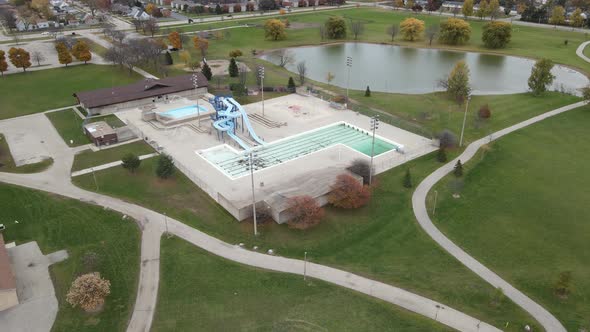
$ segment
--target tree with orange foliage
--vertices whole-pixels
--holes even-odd
[[[286,211],[290,216],[291,218],[288,222],[289,227],[299,229],[306,229],[319,224],[324,215],[324,210],[319,205],[315,199],[307,195],[297,196],[293,197],[288,200],[288,207]]]
[[[337,178],[335,183],[331,187],[331,191],[328,197],[328,201],[332,204],[337,207],[348,209],[357,208],[361,207],[367,204],[371,196],[370,186],[364,185],[352,176],[348,174],[340,174]]]
[[[5,54],[5,52],[1,50],[0,51],[0,73],[3,77],[3,73],[8,70],[8,65],[6,61]]]
[[[89,61],[91,60],[92,56],[88,46],[85,41],[81,40],[78,40],[74,46],[72,48],[72,55],[79,61],[84,61],[85,64]]]
[[[194,48],[200,50],[202,57],[205,57],[209,46],[209,41],[202,37],[197,36],[193,37]]]
[[[172,31],[168,36],[169,41],[171,46],[176,49],[182,49],[182,41],[180,35],[180,33],[176,31]]]
[[[152,15],[153,14],[155,9],[157,8],[155,4],[153,3],[148,3],[145,8],[145,11],[150,15]]]
[[[30,55],[27,51],[21,48],[17,48],[11,47],[9,50],[9,58],[11,63],[17,68],[22,68],[25,73],[27,68],[31,67]]]

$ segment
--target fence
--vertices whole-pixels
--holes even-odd
[[[217,202],[219,201],[218,192],[209,187],[206,183],[201,180],[190,168],[186,166],[172,155],[169,155],[172,159],[177,169],[179,170],[196,185],[209,195],[212,198]],[[136,126],[128,122],[129,129],[137,136],[141,138],[154,148],[157,152],[161,153],[165,153],[165,149],[161,146],[155,140],[151,140]]]
[[[405,153],[389,153],[388,155],[381,157],[376,157],[373,162],[373,167],[375,174],[379,174],[414,159],[434,151],[437,150],[437,146],[434,144],[430,145],[426,145],[416,149],[403,151]]]

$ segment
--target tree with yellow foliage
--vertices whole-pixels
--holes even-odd
[[[3,77],[3,73],[8,70],[8,65],[6,61],[5,54],[5,52],[1,50],[0,51],[0,73]]]
[[[200,50],[202,57],[205,57],[209,46],[209,41],[206,39],[198,36],[194,36],[196,37],[193,37],[193,42],[195,49],[196,49]]]
[[[425,26],[424,21],[414,18],[410,17],[401,22],[400,27],[401,33],[404,40],[409,41],[413,41],[421,38],[423,31],[424,33]]]
[[[84,61],[85,64],[89,61],[91,60],[92,56],[88,46],[85,41],[79,39],[73,47],[71,52],[74,57],[79,61]]]
[[[168,38],[169,41],[171,46],[176,49],[182,49],[182,41],[180,35],[180,33],[176,31],[173,31],[169,33]]]
[[[471,28],[468,22],[464,20],[455,18],[450,18],[440,24],[439,37],[439,42],[446,44],[455,45],[463,44],[469,41],[471,33]]]
[[[265,38],[268,38],[275,41],[284,39],[286,38],[285,25],[281,20],[275,19],[270,19],[265,22],[264,28],[265,30]]]
[[[150,15],[152,15],[153,14],[155,9],[157,8],[155,4],[153,3],[148,3],[145,8],[145,11]]]
[[[22,68],[25,73],[27,68],[31,66],[30,55],[27,51],[21,48],[17,48],[11,47],[8,52],[10,61],[16,68]]]

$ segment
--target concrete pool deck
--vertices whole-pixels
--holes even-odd
[[[241,220],[251,215],[251,181],[249,176],[231,179],[205,159],[198,155],[200,151],[223,144],[218,138],[210,120],[201,120],[201,127],[205,133],[200,133],[186,126],[162,130],[141,119],[141,109],[131,109],[115,113],[143,138],[155,145],[162,151],[172,156],[180,170],[237,218]],[[370,119],[366,116],[347,110],[336,110],[330,107],[328,102],[314,97],[293,94],[265,101],[265,116],[274,121],[287,123],[279,128],[270,128],[250,119],[256,134],[267,142],[271,142],[342,121],[346,122],[366,130],[370,130]],[[317,152],[255,172],[255,186],[257,201],[264,201],[282,191],[296,188],[302,179],[311,179],[327,168],[332,169],[336,172],[349,166],[353,160],[361,158],[369,159],[366,155],[342,145],[336,145]],[[382,123],[377,132],[379,136],[403,145],[406,152],[402,154],[395,151],[390,151],[374,158],[375,173],[380,173],[437,149],[431,140],[401,129]],[[262,103],[243,105],[248,114],[262,114]],[[230,138],[225,135],[225,143],[237,150],[243,150]],[[247,139],[247,133],[238,132],[239,136]],[[196,121],[191,121],[192,126],[197,126]]]

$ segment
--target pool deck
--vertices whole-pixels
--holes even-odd
[[[241,213],[248,213],[247,207],[251,206],[251,181],[249,176],[231,179],[205,159],[198,155],[199,151],[223,144],[217,137],[217,133],[210,120],[202,121],[201,126],[205,133],[200,133],[187,127],[182,127],[165,130],[155,128],[141,119],[141,111],[137,108],[116,113],[122,120],[129,123],[151,141],[155,141],[160,148],[174,158],[180,170],[237,218],[242,220],[244,216],[238,216],[232,208]],[[330,107],[328,102],[317,98],[292,94],[265,101],[265,116],[275,121],[288,123],[280,128],[270,128],[250,119],[256,134],[267,142],[271,142],[341,121],[369,130],[370,118],[347,110],[336,110]],[[277,188],[288,189],[297,186],[297,179],[312,177],[328,167],[335,170],[347,168],[354,159],[362,158],[369,159],[366,155],[342,145],[336,145],[320,151],[277,165],[254,172],[257,201],[265,200],[277,192]],[[377,132],[380,136],[403,145],[406,153],[402,154],[395,151],[390,151],[374,158],[375,171],[379,173],[436,150],[431,140],[398,128],[382,123]],[[262,103],[243,105],[248,114],[257,113],[262,115]],[[243,150],[226,135],[225,143],[238,150]]]

